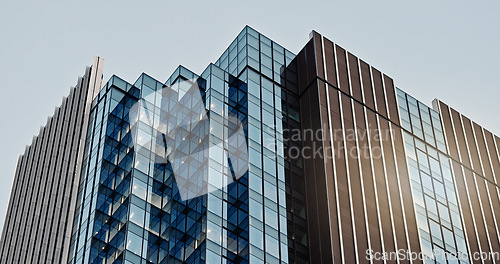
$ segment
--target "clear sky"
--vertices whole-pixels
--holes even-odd
[[[243,1],[122,1],[109,0],[101,1],[4,1],[0,2],[0,120],[2,125],[0,131],[0,224],[2,228],[8,203],[17,157],[31,141],[62,99],[92,61],[94,54],[105,58],[104,72],[106,81],[113,73],[133,83],[143,71],[160,80],[166,80],[180,63],[199,74],[210,62],[215,61],[245,25],[249,25],[293,52],[297,53],[308,40],[309,33],[314,29],[393,78],[397,86],[430,106],[433,98],[440,99],[496,134],[500,136],[500,123],[497,115],[500,111],[500,53],[498,49],[500,45],[500,1],[449,1],[385,1],[332,1],[261,0]]]

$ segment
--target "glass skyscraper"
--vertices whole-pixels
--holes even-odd
[[[97,58],[30,145],[19,159],[0,245],[0,263],[69,263],[73,264],[200,263],[213,264],[252,263],[500,263],[500,235],[497,218],[500,213],[500,139],[437,99],[430,108],[396,87],[392,79],[313,30],[310,40],[297,55],[247,26],[216,61],[198,75],[180,65],[166,81],[159,81],[143,73],[133,84],[113,75],[105,84],[102,79],[102,58]]]

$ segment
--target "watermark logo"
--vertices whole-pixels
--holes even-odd
[[[241,177],[248,171],[248,144],[246,140],[243,125],[236,115],[228,111],[224,104],[204,103],[201,91],[196,80],[180,80],[179,82],[143,97],[131,107],[130,121],[135,152],[153,153],[149,164],[155,163],[170,164],[182,200],[188,200],[208,193],[223,188]]]
[[[285,152],[285,156],[292,159],[333,159],[341,157],[348,157],[354,159],[362,158],[367,159],[380,159],[383,153],[382,144],[392,141],[392,129],[381,130],[375,127],[359,128],[338,129],[324,128],[318,129],[289,129],[287,128],[283,129],[283,140],[286,146]],[[263,145],[270,149],[274,149],[275,143],[273,139],[264,138]],[[274,133],[266,126],[265,131],[269,134]]]
[[[366,260],[384,261],[393,260],[393,261],[400,260],[406,260],[417,261],[415,260],[425,261],[431,259],[441,260],[443,261],[447,260],[455,262],[459,260],[463,262],[469,262],[469,255],[465,253],[461,252],[449,252],[438,248],[436,248],[427,254],[420,252],[413,252],[406,249],[399,249],[398,251],[386,252],[377,252],[371,249],[366,250]],[[500,252],[475,252],[470,255],[470,259],[474,261],[483,261],[500,260]]]

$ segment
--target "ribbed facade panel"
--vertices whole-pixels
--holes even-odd
[[[499,252],[500,248],[499,218],[500,208],[500,201],[498,180],[500,171],[500,161],[495,140],[496,136],[447,105],[440,101],[436,101],[435,105],[438,109],[443,121],[446,138],[453,162],[453,173],[457,180],[458,194],[461,202],[460,206],[463,214],[463,218],[470,254],[485,252]],[[493,263],[494,259],[488,258],[482,263]],[[474,264],[482,262],[473,259]]]
[[[322,158],[304,159],[307,191],[309,230],[311,239],[310,250],[312,263],[329,263],[333,262],[358,263],[370,263],[366,258],[367,249],[372,249],[376,252],[396,252],[400,249],[416,251],[420,251],[420,246],[410,190],[406,161],[401,155],[404,151],[394,84],[392,80],[332,42],[313,31],[311,40],[297,56],[301,108],[301,112],[307,121],[302,122],[303,131],[321,129],[323,138],[319,140],[306,140],[304,144],[309,147],[320,146],[323,152]],[[388,260],[387,263],[396,263],[396,260]],[[309,70],[316,70],[315,77]]]
[[[89,90],[89,78],[96,78],[95,74],[101,60],[97,58],[94,63],[93,72],[90,67],[86,70],[84,78],[80,78],[76,88],[71,88],[69,96],[64,98],[61,106],[56,108],[54,115],[48,118],[46,126],[42,127],[39,134],[19,159],[1,241],[0,255],[2,263],[61,263],[67,261],[67,249],[73,223],[74,211],[76,200],[74,186],[80,175],[77,166],[78,153],[82,151],[80,145],[82,132],[86,126],[84,122],[88,122],[88,115],[86,111],[87,97],[93,97],[94,87]]]

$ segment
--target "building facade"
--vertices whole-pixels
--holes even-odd
[[[497,219],[500,208],[500,171],[499,138],[437,99],[430,108],[396,87],[392,79],[314,31],[305,47],[296,55],[249,27],[245,27],[220,58],[198,75],[180,65],[165,83],[143,73],[133,84],[113,75],[105,85],[102,79],[102,59],[96,58],[75,87],[19,159],[0,245],[1,263],[280,263],[500,263],[500,236]]]

